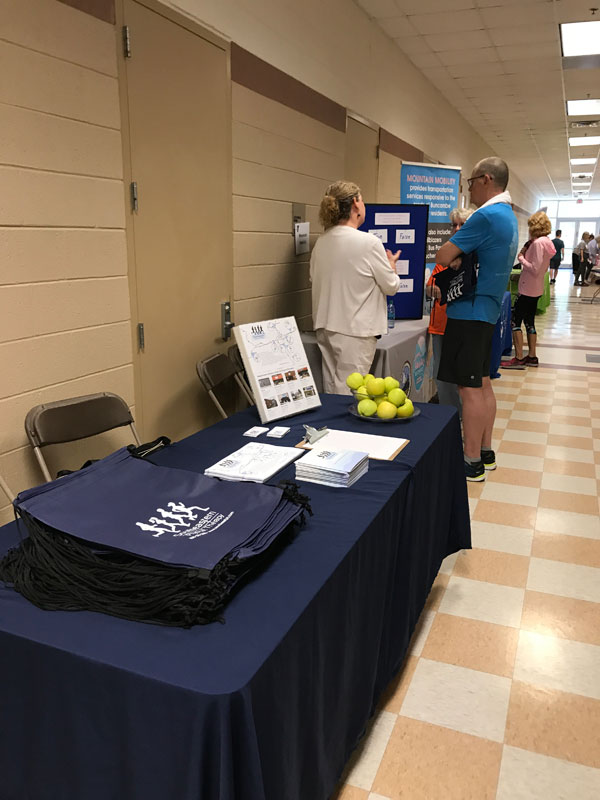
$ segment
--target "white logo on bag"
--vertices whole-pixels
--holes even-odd
[[[210,509],[210,507],[187,506],[181,502],[170,501],[166,504],[171,511],[161,508],[157,508],[155,513],[161,517],[154,515],[149,517],[148,522],[138,522],[134,523],[143,531],[152,533],[153,538],[157,538],[165,534],[171,534],[174,538],[183,536],[190,539],[194,539],[212,532],[230,519],[234,512],[230,512],[226,515]],[[205,512],[202,516],[196,512]]]

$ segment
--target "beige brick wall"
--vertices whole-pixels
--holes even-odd
[[[0,471],[15,492],[43,480],[25,436],[23,422],[27,410],[38,403],[104,390],[119,393],[132,406],[134,401],[125,232],[125,220],[115,27],[53,0],[3,0],[0,57],[0,248],[1,256],[0,286]],[[118,431],[103,442],[92,441],[61,447],[60,466],[79,466],[84,459],[120,445],[128,436]],[[0,523],[11,519],[11,508],[0,493]],[[58,466],[58,461],[50,454],[51,465]]]
[[[302,329],[310,328],[312,324],[309,273],[309,254],[295,257],[292,230],[292,203],[306,204],[306,219],[311,225],[311,245],[320,230],[318,221],[318,205],[325,189],[330,182],[343,177],[345,134],[236,83],[232,87],[233,144],[234,318],[238,324],[278,316],[295,315]]]

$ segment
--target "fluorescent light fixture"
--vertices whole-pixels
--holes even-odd
[[[589,22],[583,22],[563,24],[559,25],[562,42],[563,56],[568,57],[600,54],[600,21],[593,21]]]
[[[575,179],[580,179],[593,178],[594,173],[592,172],[578,172],[575,174],[572,173],[572,178]]]
[[[573,189],[583,189],[588,190],[591,185],[591,181],[590,183],[572,183]]]
[[[595,115],[600,114],[600,99],[588,99],[584,100],[567,100],[567,112],[568,116],[576,116]]]
[[[569,137],[569,144],[571,147],[582,146],[593,146],[600,145],[600,136],[586,136],[582,137]]]
[[[575,158],[570,160],[570,164],[575,166],[580,165],[588,165],[595,164],[598,158]]]

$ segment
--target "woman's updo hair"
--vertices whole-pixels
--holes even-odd
[[[552,225],[548,217],[545,212],[540,211],[535,213],[528,219],[528,223],[532,237],[537,238],[547,235],[552,231]]]
[[[341,221],[349,219],[354,199],[358,197],[361,193],[360,189],[356,184],[346,181],[337,181],[328,187],[320,205],[319,214],[319,218],[324,229],[326,230],[340,223]]]

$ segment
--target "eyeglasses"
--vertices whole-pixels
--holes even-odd
[[[482,178],[487,176],[485,174],[481,174],[476,176],[475,176],[467,180],[469,191],[472,187],[473,182],[479,178]]]

